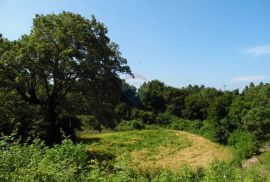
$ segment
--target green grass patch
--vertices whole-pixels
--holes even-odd
[[[154,130],[138,130],[119,132],[113,132],[96,134],[90,133],[77,133],[80,140],[87,144],[90,152],[93,155],[102,162],[107,162],[117,168],[123,166],[128,166],[133,169],[141,171],[147,171],[151,172],[164,168],[175,172],[180,171],[185,164],[196,170],[207,165],[216,160],[230,160],[232,155],[229,150],[204,138],[190,133],[173,130],[161,129],[156,129]]]
[[[130,156],[131,152],[136,152],[140,153],[139,158],[147,160],[154,160],[170,155],[172,155],[176,152],[184,148],[192,145],[192,141],[188,140],[184,137],[177,136],[174,131],[166,130],[137,130],[133,131],[119,132],[93,135],[81,135],[81,137],[84,141],[89,143],[89,149],[91,152],[102,153],[109,156],[113,156],[113,163],[117,163],[125,161],[131,162],[132,157]]]

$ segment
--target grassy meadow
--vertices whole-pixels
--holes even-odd
[[[79,133],[78,136],[84,143],[88,145],[88,150],[93,154],[97,154],[102,156],[111,164],[115,167],[121,167],[121,165],[126,165],[137,171],[147,172],[151,172],[162,169],[167,169],[173,172],[179,172],[185,166],[189,166],[192,170],[196,171],[201,168],[205,167],[214,161],[227,161],[233,158],[233,153],[228,149],[218,144],[212,142],[202,137],[187,132],[163,129],[159,129],[155,130],[139,130],[120,132],[111,132],[98,134],[88,133]]]
[[[241,168],[241,163],[237,162],[235,158],[235,152],[232,148],[228,148],[197,135],[182,131],[163,129],[156,129],[154,130],[136,130],[117,132],[113,131],[101,133],[85,132],[77,133],[79,141],[75,143],[68,139],[66,139],[60,144],[49,147],[39,140],[32,141],[32,144],[24,143],[10,136],[0,138],[0,151],[2,155],[0,157],[0,181],[51,181],[55,182],[62,181],[73,181],[122,182],[165,182],[169,181],[174,182],[234,182],[262,182],[270,180],[270,152],[266,152],[258,156],[259,161],[245,168]]]

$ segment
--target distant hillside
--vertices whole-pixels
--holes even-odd
[[[110,163],[116,167],[122,165],[128,165],[136,170],[143,171],[154,171],[162,168],[166,168],[174,172],[180,171],[182,167],[186,164],[194,170],[201,168],[206,166],[215,160],[219,161],[232,159],[232,152],[219,144],[214,143],[202,137],[182,131],[160,129],[158,130],[143,130],[119,132],[114,132],[98,134],[83,133],[79,134],[80,139],[89,144],[89,149],[92,153],[107,159]]]

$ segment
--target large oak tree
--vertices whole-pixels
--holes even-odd
[[[45,120],[48,124],[47,133],[47,142],[51,143],[56,141],[60,134],[57,120],[63,104],[66,106],[67,102],[71,106],[75,103],[66,100],[69,94],[87,97],[95,99],[95,103],[103,103],[103,100],[97,101],[97,97],[102,100],[114,96],[109,93],[119,87],[121,82],[118,73],[131,73],[126,60],[122,57],[116,44],[111,42],[107,34],[107,28],[93,17],[90,20],[79,15],[68,12],[64,12],[59,14],[41,15],[36,15],[33,21],[33,26],[30,35],[24,35],[16,41],[9,41],[1,36],[0,41],[0,77],[1,87],[6,89],[15,90],[23,100],[31,104],[39,106],[44,109]]]

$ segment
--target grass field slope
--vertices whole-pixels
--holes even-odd
[[[80,133],[79,136],[85,143],[89,144],[89,151],[94,154],[102,155],[115,167],[123,165],[127,165],[132,168],[139,171],[146,171],[150,172],[161,169],[167,169],[173,172],[179,172],[185,164],[194,170],[205,167],[213,161],[223,161],[232,159],[233,154],[230,150],[218,144],[212,142],[202,137],[182,131],[160,129],[155,130],[142,130],[119,132],[113,132],[97,134],[85,133]]]

